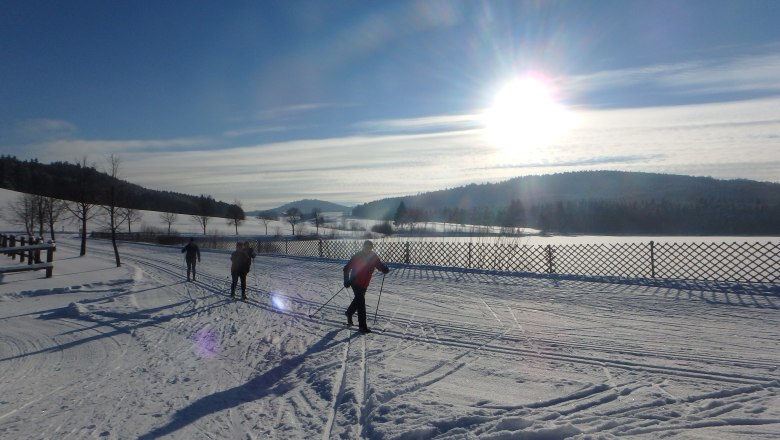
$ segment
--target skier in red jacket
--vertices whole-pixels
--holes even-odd
[[[358,314],[359,330],[364,333],[369,333],[372,331],[367,327],[366,316],[365,294],[370,282],[375,269],[387,274],[389,270],[380,260],[378,256],[373,252],[373,243],[367,239],[363,245],[362,251],[354,255],[343,268],[345,287],[352,287],[354,294],[354,298],[350,305],[345,313],[347,317],[348,325],[353,326],[352,317],[356,310]]]

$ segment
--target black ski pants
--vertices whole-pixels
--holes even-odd
[[[187,271],[187,280],[191,280],[190,279],[191,276],[193,280],[195,280],[196,270],[196,259],[186,259]]]
[[[231,271],[232,280],[231,289],[231,297],[235,297],[235,292],[237,285],[238,280],[240,279],[241,283],[242,298],[246,298],[246,279],[248,272],[244,271]]]
[[[367,328],[365,296],[367,288],[365,288],[353,285],[352,288],[354,295],[354,297],[346,312],[350,319],[357,310],[358,318],[359,328],[363,329]]]

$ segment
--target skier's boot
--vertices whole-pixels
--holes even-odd
[[[366,327],[363,327],[359,329],[360,332],[365,334],[370,333],[372,333],[372,330],[370,328]]]
[[[353,327],[354,323],[352,319],[352,317],[349,313],[345,312],[345,314],[347,318],[347,325],[351,327],[352,325]]]

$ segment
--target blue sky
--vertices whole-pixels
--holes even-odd
[[[229,2],[169,1],[31,1],[0,1],[0,150],[18,157],[46,161],[87,159],[104,168],[109,153],[121,156],[123,178],[151,188],[195,194],[206,193],[224,201],[240,200],[246,209],[273,207],[305,197],[347,204],[533,174],[599,169],[659,172],[780,182],[780,3],[771,0],[635,1],[233,1]],[[543,118],[522,112],[510,115],[511,130],[527,133],[544,127],[544,138],[506,137],[500,145],[488,131],[487,113],[506,84],[525,77],[537,78],[558,110]]]

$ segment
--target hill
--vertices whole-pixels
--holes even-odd
[[[114,188],[116,205],[120,207],[151,211],[168,212],[191,215],[207,215],[217,217],[230,217],[235,205],[215,200],[209,195],[194,196],[166,191],[151,190],[129,182],[115,178],[92,167],[64,162],[56,162],[49,164],[41,164],[37,160],[21,161],[14,157],[2,156],[0,160],[0,188],[63,200],[99,204],[106,204],[110,188]]]
[[[324,212],[347,212],[351,211],[351,208],[343,205],[316,199],[304,199],[297,201],[288,203],[279,207],[267,210],[247,212],[247,216],[254,216],[262,212],[271,212],[276,215],[280,215],[291,208],[296,208],[304,214],[310,214],[314,209],[318,209]]]
[[[420,221],[435,221],[484,224],[509,227],[530,227],[550,232],[565,233],[631,234],[780,235],[780,184],[742,180],[721,180],[710,178],[648,173],[609,171],[596,171],[520,177],[493,184],[477,184],[411,196],[384,199],[357,206],[353,210],[353,215],[365,218],[394,220],[401,223]]]

